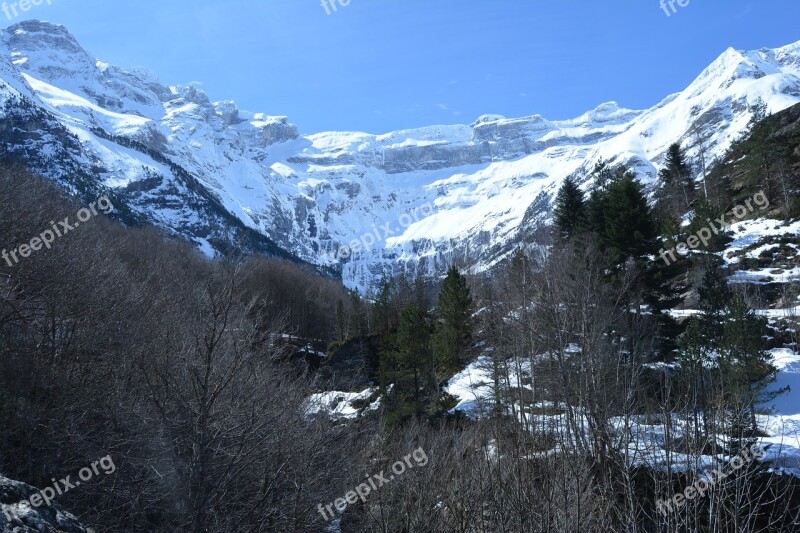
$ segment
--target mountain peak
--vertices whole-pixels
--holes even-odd
[[[15,65],[22,70],[31,72],[49,83],[65,78],[76,79],[89,76],[96,70],[95,60],[83,49],[75,38],[64,26],[37,20],[26,20],[10,26],[0,33],[0,41]]]
[[[28,50],[28,51],[45,49],[71,53],[87,53],[65,26],[38,20],[26,20],[9,26],[2,33],[2,38],[12,51],[16,50],[21,51]]]
[[[64,149],[75,168],[90,160],[97,184],[113,188],[134,212],[194,241],[213,255],[217,228],[205,222],[210,213],[222,213],[308,262],[321,263],[329,253],[387,221],[400,220],[406,210],[434,204],[440,212],[414,224],[355,257],[330,256],[350,286],[367,287],[386,270],[397,267],[399,256],[433,273],[449,254],[492,243],[476,261],[479,269],[500,259],[519,235],[547,219],[545,204],[566,176],[592,168],[598,158],[630,166],[646,183],[656,180],[657,166],[668,146],[697,134],[704,135],[708,158],[720,157],[749,124],[751,103],[761,99],[775,112],[800,101],[800,43],[779,49],[744,52],[731,48],[719,56],[689,87],[649,109],[632,110],[610,100],[573,119],[549,120],[540,115],[513,118],[484,114],[472,124],[424,126],[377,135],[336,131],[301,136],[287,118],[242,110],[231,100],[213,100],[195,84],[164,86],[152,72],[106,65],[90,56],[64,27],[38,21],[25,21],[0,32],[1,79],[20,92],[27,90],[38,105],[81,136],[80,154]],[[25,154],[50,153],[52,135],[45,133],[37,140],[40,150],[25,147]],[[201,203],[179,201],[197,188],[204,195]],[[53,173],[50,159],[41,159],[42,174]],[[116,141],[123,149],[108,149]],[[188,175],[198,181],[183,182]]]

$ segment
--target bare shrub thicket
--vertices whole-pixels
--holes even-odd
[[[657,322],[642,302],[635,263],[612,269],[592,243],[580,242],[545,253],[519,253],[502,275],[474,281],[482,305],[476,317],[487,350],[484,367],[494,396],[481,407],[492,416],[476,423],[457,418],[436,427],[411,423],[389,438],[391,451],[383,452],[386,462],[422,444],[428,452],[431,464],[391,483],[378,499],[351,512],[345,531],[516,532],[608,531],[788,531],[797,530],[798,506],[795,478],[773,474],[755,462],[737,471],[728,464],[739,443],[751,442],[751,434],[733,432],[723,421],[708,421],[720,434],[712,436],[694,422],[696,414],[672,382],[678,378],[658,363]],[[730,474],[705,494],[665,515],[656,508],[656,501],[673,498],[695,482],[711,456]],[[735,417],[737,406],[728,402],[724,394],[715,394],[710,416]]]
[[[314,531],[321,521],[314,507],[342,484],[343,475],[359,457],[360,433],[322,421],[307,420],[302,408],[304,399],[312,392],[305,376],[286,366],[279,343],[282,335],[302,333],[324,339],[333,328],[323,321],[343,291],[338,284],[286,264],[262,260],[233,264],[205,260],[191,246],[169,240],[153,229],[130,229],[97,217],[57,241],[51,250],[43,250],[13,266],[0,266],[0,473],[42,487],[108,454],[116,460],[117,472],[66,494],[58,500],[88,524],[107,530],[282,531]],[[29,240],[56,221],[75,214],[81,206],[63,196],[54,187],[15,168],[0,171],[0,242],[10,248]],[[287,294],[286,285],[304,288]]]
[[[670,499],[696,480],[694,472],[710,454],[721,457],[752,436],[726,423],[735,412],[720,384],[701,370],[683,387],[671,368],[657,364],[657,323],[644,301],[637,264],[610,265],[593,243],[577,241],[545,252],[520,253],[490,276],[471,279],[477,308],[474,354],[482,354],[491,390],[480,421],[458,415],[420,416],[399,424],[387,424],[381,411],[345,423],[305,416],[304,401],[315,392],[313,378],[288,359],[283,341],[287,336],[325,343],[340,339],[344,302],[366,306],[348,310],[378,338],[396,326],[401,310],[412,303],[426,310],[434,299],[422,284],[402,278],[375,291],[372,302],[359,302],[337,282],[295,265],[263,258],[208,261],[191,246],[147,228],[126,228],[100,216],[13,267],[0,262],[0,474],[42,487],[110,454],[118,471],[68,492],[57,501],[87,524],[104,531],[333,531],[317,510],[421,447],[430,461],[405,472],[335,518],[342,532],[451,533],[613,531],[797,531],[798,504],[793,476],[776,476],[754,465],[734,472],[710,492],[666,516],[656,511],[656,499]],[[53,186],[16,168],[0,169],[0,246],[15,247],[81,208]],[[661,427],[660,442],[650,442],[640,430],[645,425]],[[697,412],[697,394],[703,394],[708,416]],[[645,467],[657,458],[658,468]]]

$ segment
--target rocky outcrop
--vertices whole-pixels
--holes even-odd
[[[289,123],[288,117],[266,117],[260,121],[261,115],[256,115],[253,125],[261,129],[266,146],[291,140],[295,140],[300,136],[296,125]]]
[[[43,503],[35,508],[30,501],[32,496],[39,494],[39,490],[29,485],[0,476],[0,533],[40,533],[44,532],[55,533],[92,533],[91,529],[85,528],[74,516],[54,505],[47,505]]]

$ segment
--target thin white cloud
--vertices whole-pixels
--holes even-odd
[[[449,106],[448,104],[438,103],[440,104],[436,104],[436,107],[443,111],[451,113],[454,116],[458,116],[463,114],[463,112],[458,110],[452,110]]]

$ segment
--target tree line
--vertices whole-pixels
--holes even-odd
[[[706,495],[665,516],[656,507],[694,483],[702,460],[733,456],[760,436],[758,422],[772,396],[775,371],[768,358],[766,323],[751,310],[749,291],[731,291],[712,254],[698,254],[668,267],[655,261],[662,240],[683,210],[696,208],[707,197],[687,175],[686,157],[679,148],[671,152],[654,205],[628,171],[601,163],[588,175],[568,179],[557,196],[554,232],[537,246],[524,246],[490,273],[468,275],[454,266],[435,284],[398,275],[362,295],[301,266],[273,259],[207,260],[189,245],[151,228],[130,228],[100,217],[58,242],[56,247],[14,267],[0,267],[0,473],[39,487],[85,465],[88,458],[113,455],[116,473],[65,495],[58,501],[88,525],[107,531],[323,531],[330,526],[316,509],[416,449],[423,448],[431,461],[390,482],[337,516],[336,524],[344,532],[647,531],[790,531],[798,518],[797,482],[754,463],[736,471]],[[298,337],[330,344],[329,355],[346,341],[372,339],[377,347],[374,381],[382,406],[346,422],[308,416],[304,407],[311,394],[327,389],[321,376],[295,365],[285,339]],[[17,168],[0,168],[0,241],[11,246],[80,207],[48,183]],[[470,363],[492,394],[476,399],[484,416],[472,418],[451,410],[456,400],[445,393],[446,382]],[[680,323],[668,311],[687,299],[696,303],[700,314]]]

